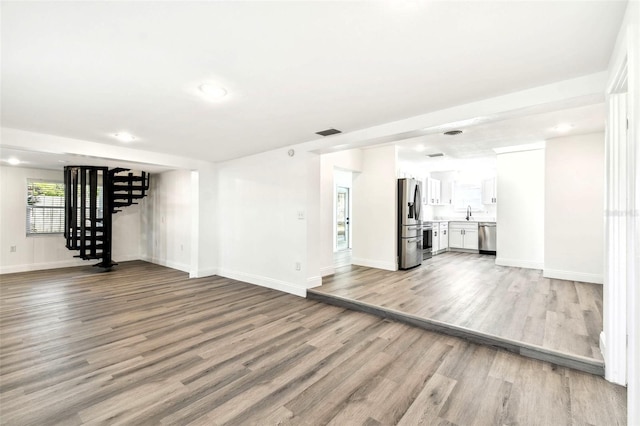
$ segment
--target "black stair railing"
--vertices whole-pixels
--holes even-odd
[[[99,263],[94,265],[108,270],[118,264],[112,261],[112,215],[120,211],[121,207],[137,204],[137,200],[145,197],[149,188],[149,174],[145,172],[136,175],[128,169],[118,168],[110,170],[106,167],[84,166],[65,166],[64,171],[65,195],[65,231],[66,247],[70,250],[76,250],[80,253],[75,256],[86,260],[100,259]]]

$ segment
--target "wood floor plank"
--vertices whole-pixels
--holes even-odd
[[[349,424],[373,425],[410,424],[537,424],[541,422],[607,425],[625,423],[626,391],[597,377],[362,313],[327,305],[221,277],[189,279],[185,273],[138,261],[124,262],[107,275],[89,267],[0,275],[0,423],[4,425],[110,425],[189,424],[294,425]],[[576,286],[567,303],[557,300],[558,283],[541,281],[554,305],[553,315],[574,318],[600,308],[591,296],[599,294]],[[377,275],[368,270],[354,290],[366,297],[377,297],[367,283]],[[512,295],[524,295],[528,276],[510,284]],[[412,275],[410,285],[420,292],[423,274]],[[440,288],[440,296],[455,301],[455,289]],[[404,284],[393,273],[384,274],[397,289]],[[402,295],[394,299],[405,306],[419,306]],[[499,272],[506,283],[510,273]],[[526,310],[540,320],[533,309]],[[585,325],[587,332],[597,326]]]
[[[420,393],[403,416],[398,424],[400,426],[427,425],[432,425],[438,419],[440,410],[449,397],[449,396],[456,385],[456,381],[445,376],[435,373],[422,389]]]

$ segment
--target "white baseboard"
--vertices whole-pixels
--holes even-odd
[[[352,264],[355,265],[368,267],[386,270],[393,271],[397,271],[397,266],[395,262],[390,262],[374,260],[368,259],[358,258],[352,257]]]
[[[142,260],[159,265],[167,267],[185,272],[190,272],[190,265],[177,262],[169,261],[169,260],[150,257],[144,256]]]
[[[126,262],[131,261],[142,260],[140,256],[140,255],[135,254],[137,255],[132,255],[116,256],[113,258],[115,262]]]
[[[543,262],[537,262],[524,260],[503,258],[497,257],[495,263],[500,266],[518,267],[522,268],[542,270],[544,266]]]
[[[4,274],[25,272],[41,270],[54,269],[81,266],[89,266],[93,264],[80,259],[70,259],[68,260],[50,262],[46,262],[30,264],[17,265],[13,265],[0,267],[0,274]]]
[[[306,297],[306,288],[300,286],[294,283],[284,281],[275,279],[231,270],[223,268],[219,268],[218,275],[228,278],[276,290],[302,297]]]
[[[320,276],[313,276],[315,277],[311,277],[307,278],[307,289],[317,287],[322,285],[322,277]]]
[[[218,269],[219,268],[216,267],[212,268],[207,268],[199,270],[194,273],[194,272],[189,271],[189,278],[201,278],[211,276],[218,275]]]
[[[0,267],[0,275],[4,274],[26,272],[41,270],[55,269],[62,268],[84,266],[91,266],[99,262],[99,259],[84,260],[77,258],[72,258],[72,259],[50,262],[46,262],[18,265],[12,265]],[[141,260],[140,256],[136,255],[128,255],[124,256],[118,256],[118,258],[113,260],[117,263],[121,262],[137,260]]]
[[[606,336],[604,331],[601,331],[599,338],[599,347],[604,359],[605,369],[605,379],[610,382],[623,386],[627,386],[629,377],[633,377],[630,374],[633,368],[633,364],[626,365],[626,362],[621,365],[612,365],[620,361],[615,355],[612,359],[608,359],[609,357],[607,350]],[[626,357],[623,358],[626,361]]]
[[[544,268],[543,273],[543,277],[555,279],[583,282],[588,283],[603,284],[603,275],[599,274],[584,273],[578,272],[549,269]]]
[[[320,269],[320,275],[323,277],[327,276],[332,275],[335,273],[335,269],[334,266],[329,266]]]

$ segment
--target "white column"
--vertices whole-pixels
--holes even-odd
[[[605,362],[605,376],[608,380],[626,386],[627,322],[627,303],[626,296],[627,274],[627,244],[629,243],[627,227],[628,203],[628,187],[627,182],[628,156],[626,120],[626,94],[611,94],[608,98],[608,116],[606,142],[605,223],[605,272],[603,294],[603,332],[601,336],[601,348]]]
[[[191,239],[190,256],[191,256],[190,263],[190,278],[195,278],[199,277],[199,222],[200,218],[199,205],[199,172],[194,170],[195,171],[191,171],[191,209],[190,213],[191,219],[191,228],[190,235]]]

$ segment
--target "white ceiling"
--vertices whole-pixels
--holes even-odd
[[[399,161],[421,166],[430,171],[456,170],[469,159],[495,157],[494,148],[533,144],[558,137],[569,136],[604,131],[605,121],[605,104],[595,104],[586,106],[530,115],[481,124],[457,127],[464,133],[454,136],[445,135],[441,132],[434,133],[397,142]],[[560,125],[571,125],[571,130],[555,129]],[[442,157],[429,158],[428,154],[443,153]]]
[[[2,2],[2,126],[121,146],[110,134],[126,130],[139,138],[130,147],[212,161],[220,161],[316,139],[314,132],[333,127],[348,132],[448,107],[605,70],[627,2],[612,1],[508,1],[267,2]],[[197,85],[207,81],[221,82],[231,93],[224,102],[206,102],[197,95]],[[471,132],[462,136],[463,156],[484,151],[487,139],[496,139],[492,128],[481,128],[475,141]],[[515,120],[498,131],[500,143],[506,143],[506,126],[516,131],[527,123]],[[450,146],[433,136],[434,147],[443,150]]]

